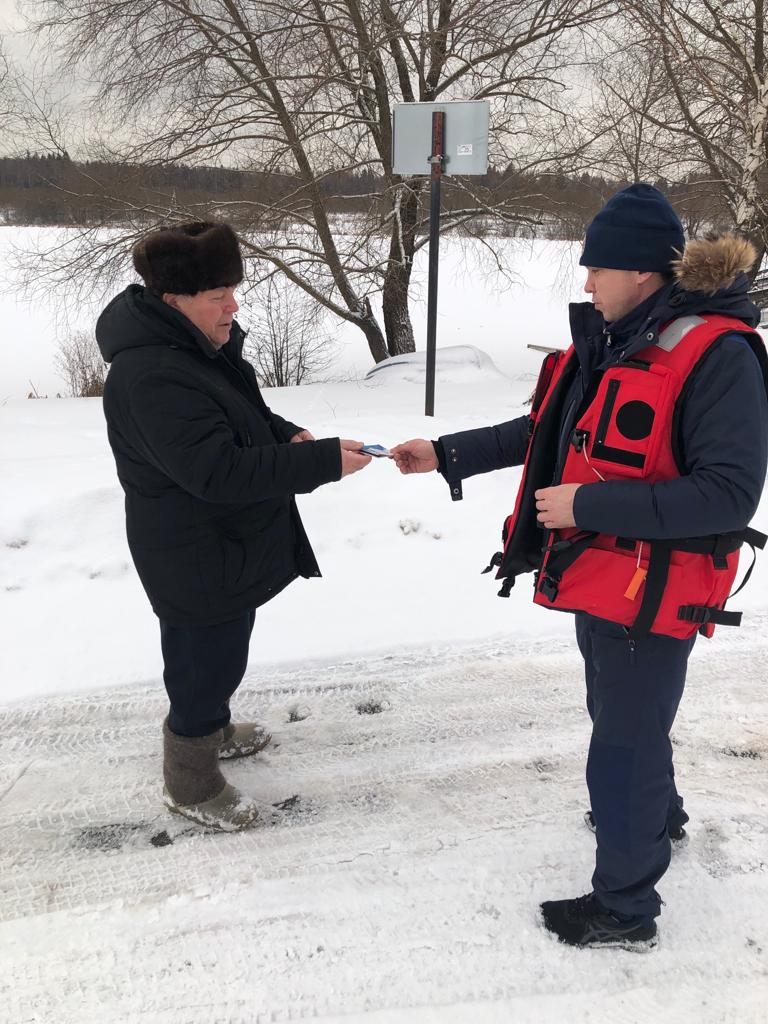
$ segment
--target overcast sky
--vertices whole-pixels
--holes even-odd
[[[9,54],[17,57],[23,56],[27,48],[17,34],[21,25],[21,20],[16,9],[16,0],[0,0],[0,32],[3,38],[3,48]]]
[[[79,98],[86,94],[85,86],[68,79],[66,83],[49,80],[46,85],[46,95],[55,102],[59,116],[65,108],[68,112],[66,120],[67,126],[61,141],[75,158],[83,153],[81,140],[87,127],[86,115],[78,115],[74,108]],[[11,59],[16,68],[24,72],[32,71],[33,63],[31,52],[31,39],[23,30],[23,20],[17,9],[17,0],[0,0],[0,36],[4,53]],[[39,143],[33,140],[20,140],[13,137],[13,129],[3,131],[0,125],[0,155],[16,154],[23,146],[30,146],[33,150],[51,148],[44,141]],[[25,4],[27,15],[34,12],[35,0],[29,0]]]

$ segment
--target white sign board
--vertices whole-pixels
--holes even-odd
[[[403,175],[429,174],[432,136],[432,114],[436,111],[445,112],[444,152],[445,156],[444,173],[448,175],[485,175],[488,169],[488,145],[490,106],[488,101],[457,101],[438,103],[408,103],[396,104],[393,111],[393,171]]]

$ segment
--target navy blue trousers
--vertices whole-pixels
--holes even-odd
[[[587,706],[593,725],[587,765],[587,781],[596,828],[597,845],[593,889],[604,906],[623,915],[658,916],[661,902],[655,886],[667,870],[672,852],[667,828],[680,826],[689,820],[675,786],[672,748],[669,735],[684,688],[688,659],[696,638],[685,640],[655,635],[637,642],[633,651],[622,626],[581,613],[576,614],[577,642],[585,661]]]
[[[160,619],[161,645],[164,662],[164,681],[170,702],[168,721],[170,730],[178,735],[197,737],[211,734],[230,722],[229,700],[241,682],[247,666],[250,639],[255,619],[255,611],[248,611],[236,619],[212,626],[172,626]]]

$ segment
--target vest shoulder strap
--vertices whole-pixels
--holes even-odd
[[[707,323],[704,318],[697,316],[688,316],[674,320],[665,327],[659,335],[657,343],[658,347],[667,352],[671,352],[683,339],[692,330]]]

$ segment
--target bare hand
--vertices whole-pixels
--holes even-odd
[[[363,442],[346,439],[340,439],[341,456],[342,478],[358,471],[362,469],[369,464],[372,460],[371,456],[361,454],[359,450],[363,447]]]
[[[436,470],[439,464],[432,442],[424,439],[412,439],[391,449],[391,455],[394,459],[398,468],[402,474],[424,473]]]
[[[305,441],[313,441],[317,439],[314,436],[310,431],[306,430],[301,430],[291,438],[291,443],[297,443]]]
[[[535,491],[538,522],[547,529],[562,529],[576,526],[573,511],[575,493],[582,484],[565,484],[541,489]]]

